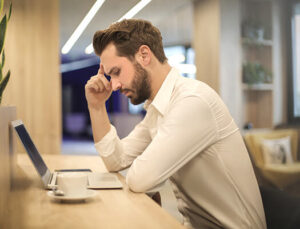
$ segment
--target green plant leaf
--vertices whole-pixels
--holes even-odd
[[[1,15],[3,8],[4,4],[4,0],[0,0],[1,1],[0,4],[0,15]]]
[[[10,77],[10,70],[9,70],[6,75],[4,79],[0,82],[0,102],[1,104],[2,95],[5,88],[6,87]]]
[[[5,64],[5,52],[3,49],[2,56],[1,67],[3,68]],[[0,80],[1,82],[1,78]]]
[[[8,20],[10,20],[12,9],[12,3],[10,3],[9,13],[8,16]]]
[[[1,65],[0,66],[0,83],[1,81],[3,76],[2,69],[3,69]]]
[[[6,14],[2,19],[0,23],[0,53],[2,53],[3,48],[4,44],[6,29],[7,25],[7,21]]]

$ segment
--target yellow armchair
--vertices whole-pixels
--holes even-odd
[[[300,163],[297,158],[298,142],[298,132],[293,129],[282,129],[280,130],[272,130],[261,132],[249,132],[244,135],[245,142],[247,146],[249,152],[255,165],[263,177],[278,188],[282,189],[286,188],[291,185],[298,183],[300,184]],[[290,136],[291,142],[291,151],[294,163],[290,164],[266,164],[264,160],[262,146],[262,141],[266,139],[278,139],[282,138]]]

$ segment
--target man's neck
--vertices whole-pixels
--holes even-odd
[[[167,62],[163,64],[159,63],[158,62],[154,68],[150,70],[151,82],[151,88],[152,90],[151,97],[148,99],[152,102],[162,85],[165,79],[169,73],[171,69],[171,66]]]

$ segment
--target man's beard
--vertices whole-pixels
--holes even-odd
[[[146,100],[150,98],[151,94],[150,76],[149,75],[147,71],[137,62],[135,62],[134,65],[135,70],[135,74],[131,87],[133,89],[129,89],[127,90],[132,92],[132,94],[133,95],[129,96],[131,103],[135,105],[143,103]],[[123,90],[126,91],[126,90],[127,89]]]

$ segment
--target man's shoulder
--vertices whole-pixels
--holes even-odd
[[[192,96],[201,97],[207,92],[212,92],[213,90],[210,86],[203,82],[198,80],[184,77],[178,77],[176,82],[174,86],[174,89],[172,94],[172,98],[182,97],[181,98]]]

